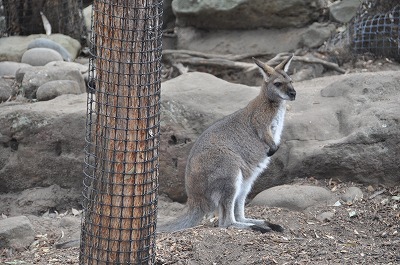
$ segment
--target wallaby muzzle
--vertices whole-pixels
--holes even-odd
[[[287,94],[288,95],[290,100],[292,101],[295,100],[296,95],[296,91],[294,89],[290,89]]]

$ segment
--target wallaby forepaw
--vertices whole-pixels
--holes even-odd
[[[272,231],[272,229],[271,228],[267,226],[253,225],[249,227],[254,231],[258,231],[262,233],[266,233]]]
[[[274,148],[271,147],[267,153],[268,158],[269,157],[276,153],[276,152],[279,148],[279,146],[275,146]]]

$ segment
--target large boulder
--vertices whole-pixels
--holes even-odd
[[[172,1],[172,7],[177,19],[177,26],[192,26],[203,29],[254,29],[262,27],[267,28],[301,27],[314,21],[320,16],[320,12],[323,6],[323,2],[312,0],[273,0],[269,1],[261,0],[222,0],[218,1],[212,0],[195,1],[179,0]]]
[[[45,187],[56,184],[62,188],[75,188],[80,192],[82,185],[82,166],[84,155],[83,151],[85,130],[86,104],[86,94],[78,95],[63,95],[52,100],[35,103],[28,103],[12,102],[0,104],[0,193],[15,192],[34,187],[40,186]]]
[[[16,80],[20,85],[22,91],[25,97],[30,99],[37,98],[36,94],[39,87],[47,83],[52,81],[63,80],[68,80],[77,82],[78,87],[77,91],[81,91],[79,92],[82,93],[86,92],[86,84],[83,76],[80,70],[71,66],[63,64],[56,64],[56,61],[43,66],[29,67],[21,68],[17,71],[16,76]]]
[[[192,27],[182,27],[176,28],[177,40],[176,44],[178,49],[184,49],[210,53],[223,54],[246,54],[250,53],[259,54],[274,54],[282,52],[293,51],[301,47],[315,48],[322,44],[331,36],[336,27],[330,24],[315,23],[306,27],[300,28],[268,29],[261,28],[246,30],[205,30]]]
[[[329,6],[329,13],[332,20],[341,23],[347,23],[356,15],[357,11],[360,6],[362,2],[358,0],[346,0],[344,1],[337,1],[333,3]]]
[[[16,72],[21,68],[31,66],[28,64],[10,61],[3,61],[1,62],[0,63],[0,77],[5,76],[15,76]]]
[[[287,182],[297,177],[333,178],[368,183],[400,184],[399,173],[400,167],[397,161],[400,149],[400,132],[399,128],[400,102],[400,78],[397,72],[379,72],[326,77],[294,84],[298,94],[296,101],[289,103],[285,127],[280,148],[273,158],[270,166],[254,185],[253,192],[257,193],[269,187]],[[246,105],[249,100],[257,95],[258,89],[228,83],[212,76],[200,73],[190,73],[164,83],[163,88],[163,118],[161,154],[160,191],[166,193],[175,200],[181,201],[185,200],[184,191],[184,170],[188,153],[197,136],[214,121],[227,114]]]
[[[22,55],[21,62],[32,66],[43,66],[53,61],[63,61],[61,54],[56,51],[52,49],[46,48],[32,48],[28,50]]]
[[[280,149],[273,157],[271,164],[254,186],[254,194],[269,187],[285,183],[297,177],[332,178],[367,183],[400,184],[399,174],[400,166],[398,162],[400,147],[399,117],[400,113],[400,78],[397,72],[379,72],[326,77],[293,84],[298,93],[297,99],[289,103],[285,126]],[[17,192],[37,186],[46,187],[54,184],[79,194],[82,187],[82,167],[84,156],[83,150],[85,133],[86,95],[63,95],[49,101],[30,103],[11,102],[0,104],[0,188],[0,193]],[[259,88],[230,83],[204,73],[188,73],[162,84],[161,142],[160,151],[160,193],[165,193],[174,200],[185,201],[184,180],[184,171],[188,154],[194,142],[201,133],[216,120],[243,107],[258,94]]]
[[[42,34],[34,34],[27,36],[16,36],[4,37],[0,38],[0,61],[11,61],[20,62],[23,54],[28,49],[28,45],[34,40],[38,38],[47,38],[57,43],[63,47],[68,51],[71,56],[71,60],[75,59],[79,53],[81,48],[80,42],[68,36],[61,34],[53,34],[49,36]]]
[[[34,240],[35,232],[32,224],[26,216],[15,216],[17,217],[12,217],[0,220],[0,248],[4,248],[23,249],[28,247]]]
[[[15,94],[15,90],[13,87],[13,80],[11,80],[0,77],[0,103],[8,100]]]
[[[56,80],[54,81],[50,81],[42,85],[37,89],[36,96],[37,100],[43,101],[44,100],[49,100],[61,95],[66,94],[80,94],[82,93],[80,89],[79,85],[76,81],[70,80]]]
[[[302,177],[333,178],[368,183],[384,183],[388,185],[400,183],[398,158],[400,153],[400,91],[400,79],[399,72],[384,72],[355,74],[320,78],[296,84],[298,92],[298,97],[287,116],[287,123],[283,138],[287,140],[276,160],[282,165],[274,174],[274,178],[281,177],[287,178]]]

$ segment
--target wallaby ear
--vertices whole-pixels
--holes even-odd
[[[288,71],[292,60],[294,56],[293,52],[290,56],[289,56],[283,61],[275,67],[275,70],[284,70],[282,71],[286,72]]]
[[[266,81],[268,79],[270,75],[271,75],[276,72],[275,71],[274,68],[268,65],[253,57],[252,58],[255,64],[259,67],[260,71]]]

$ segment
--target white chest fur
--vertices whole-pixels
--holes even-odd
[[[283,130],[284,121],[286,109],[286,105],[282,103],[280,106],[276,115],[272,121],[271,125],[271,129],[275,143],[275,144],[279,145],[281,139],[281,135]]]

